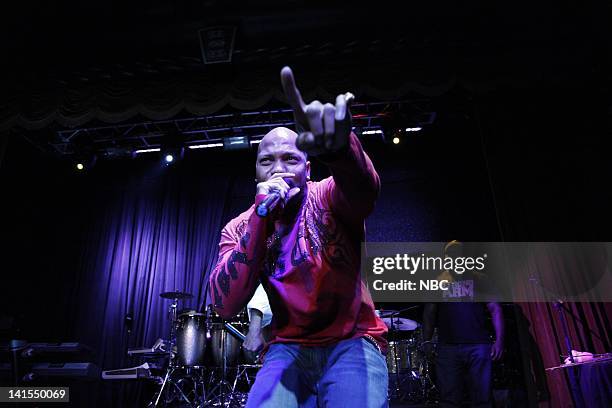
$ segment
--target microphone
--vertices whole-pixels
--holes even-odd
[[[277,204],[281,197],[278,191],[273,191],[268,193],[262,202],[257,206],[256,211],[257,215],[263,218],[267,216],[270,212],[270,210],[274,208]]]

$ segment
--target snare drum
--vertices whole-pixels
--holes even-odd
[[[206,315],[203,313],[198,313],[192,310],[179,314],[176,323],[176,333],[177,359],[180,366],[187,367],[202,367],[205,363],[206,339]]]

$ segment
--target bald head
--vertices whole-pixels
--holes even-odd
[[[266,181],[276,173],[294,173],[295,175],[293,182],[296,187],[301,187],[305,185],[310,173],[310,164],[307,160],[307,155],[296,147],[297,134],[293,131],[284,127],[277,127],[268,132],[262,139],[258,147],[256,166],[256,177],[259,182]]]
[[[292,146],[307,159],[307,154],[296,148],[297,133],[292,130],[288,128],[282,127],[276,127],[266,134],[262,139],[258,147],[258,157],[263,148],[267,148],[271,146],[284,144],[288,146]]]

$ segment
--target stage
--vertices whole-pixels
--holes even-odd
[[[572,5],[411,4],[400,7],[389,0],[365,5],[296,1],[84,4],[71,0],[61,5],[29,0],[5,9],[2,30],[5,72],[0,77],[0,179],[3,214],[0,242],[4,259],[0,284],[0,385],[8,387],[69,387],[69,399],[56,406],[119,407],[152,406],[244,406],[271,344],[285,360],[292,352],[300,381],[293,383],[280,373],[275,380],[303,405],[328,399],[319,384],[350,384],[339,392],[353,406],[375,405],[386,396],[391,407],[427,407],[474,400],[500,407],[592,407],[608,405],[610,369],[604,362],[612,348],[610,317],[612,294],[609,140],[612,130],[609,10],[603,5]],[[325,360],[348,342],[346,356],[357,357],[357,373],[346,374],[352,365],[334,367]],[[273,391],[254,392],[261,402]]]

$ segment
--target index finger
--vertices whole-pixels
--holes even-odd
[[[270,179],[279,178],[291,177],[295,177],[295,173],[285,172],[286,173],[280,172],[278,173],[276,173],[271,176]]]
[[[294,110],[298,111],[302,114],[304,114],[305,108],[305,104],[299,91],[296,85],[292,70],[288,66],[284,66],[281,71],[281,82],[283,90],[288,102]]]

